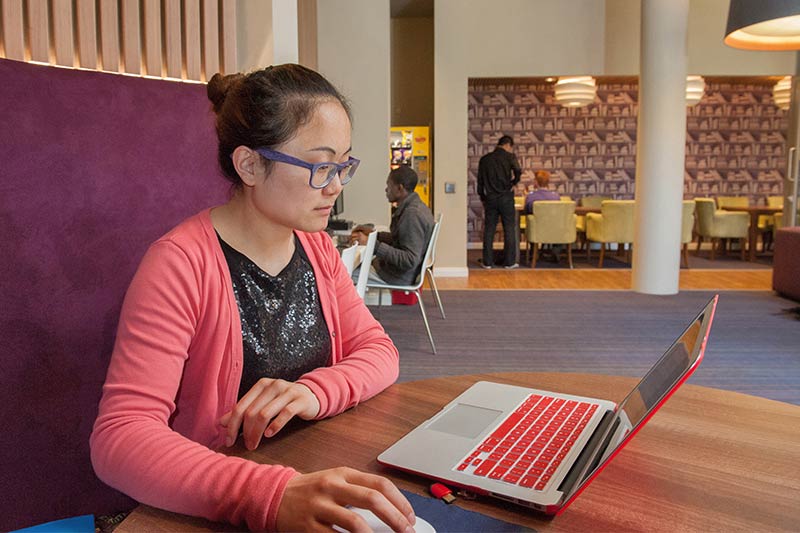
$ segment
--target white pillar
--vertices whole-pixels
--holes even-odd
[[[274,64],[294,63],[298,63],[298,23],[297,0],[272,0],[272,7]]]
[[[687,69],[687,33],[689,0],[642,0],[642,12],[639,101],[635,195],[636,202],[632,281],[634,291],[650,294],[674,294],[678,292],[680,249],[681,217],[684,178],[686,127],[685,89]]]
[[[388,225],[390,221],[390,208],[384,193],[386,178],[390,170],[389,151],[390,107],[391,82],[390,73],[390,19],[390,0],[317,0],[318,70],[338,88],[350,102],[353,116],[352,155],[361,160],[357,175],[344,189],[344,218],[361,223],[370,222],[380,225]]]

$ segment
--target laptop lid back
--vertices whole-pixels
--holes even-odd
[[[616,422],[615,427],[622,423],[630,429],[614,442],[610,442],[605,450],[598,450],[597,457],[587,465],[585,471],[580,478],[564,497],[564,502],[558,512],[559,515],[585,488],[623,447],[630,441],[633,436],[696,369],[703,357],[718,298],[716,294],[675,342],[618,406],[615,412]]]

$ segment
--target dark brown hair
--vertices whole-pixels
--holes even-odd
[[[208,83],[207,94],[216,115],[216,130],[219,142],[218,160],[225,177],[239,188],[242,183],[234,167],[231,155],[238,146],[246,146],[250,148],[274,148],[290,140],[302,126],[309,122],[317,106],[326,101],[339,101],[350,118],[350,107],[346,100],[333,85],[317,72],[297,64],[286,64],[269,67],[246,74],[214,75]],[[266,161],[267,171],[271,163]]]

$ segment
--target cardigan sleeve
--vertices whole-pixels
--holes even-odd
[[[174,243],[162,240],[153,245],[147,253],[128,290],[123,305],[115,345],[90,443],[92,463],[99,478],[111,486],[146,504],[171,511],[239,525],[246,523],[251,529],[275,529],[278,506],[287,482],[297,473],[291,468],[273,465],[264,465],[214,452],[202,443],[195,442],[170,428],[169,421],[175,410],[184,367],[201,312],[200,266],[194,262]]]
[[[320,293],[324,290],[332,295],[333,328],[341,343],[341,354],[334,353],[333,364],[328,367],[318,368],[302,376],[298,381],[311,389],[320,401],[320,411],[317,418],[330,417],[374,396],[396,381],[399,374],[399,355],[397,349],[382,327],[374,318],[356,291],[353,282],[327,236],[322,242],[319,260],[326,266],[320,270],[330,275],[324,279],[318,279]]]

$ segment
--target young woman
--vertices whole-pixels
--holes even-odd
[[[336,89],[318,73],[297,65],[279,65],[245,75],[213,76],[207,87],[216,115],[220,167],[234,187],[229,202],[191,217],[154,243],[148,250],[126,294],[113,353],[91,441],[92,462],[99,478],[143,503],[173,511],[260,529],[297,531],[338,525],[351,531],[365,530],[366,522],[346,505],[370,509],[396,531],[407,530],[415,520],[412,508],[395,486],[384,478],[342,467],[303,475],[288,466],[264,465],[218,453],[211,450],[232,445],[241,432],[247,449],[278,433],[293,416],[308,420],[333,416],[375,395],[394,382],[398,374],[398,351],[361,301],[329,237],[323,231],[336,198],[359,164],[351,155],[351,127],[348,104]]]

